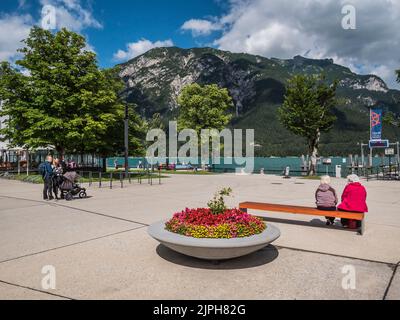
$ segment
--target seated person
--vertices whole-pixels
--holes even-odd
[[[367,193],[365,187],[361,185],[360,180],[358,176],[354,174],[347,176],[348,183],[343,192],[342,199],[342,203],[338,207],[339,211],[357,212],[364,213],[368,212],[368,208],[366,202],[367,197]],[[348,227],[354,229],[360,227],[361,223],[360,221],[345,219],[341,219],[341,222],[344,227]]]
[[[322,176],[321,178],[320,185],[316,191],[315,195],[317,208],[320,210],[329,211],[336,211],[336,206],[338,202],[337,195],[335,189],[330,186],[331,180],[329,176]],[[327,217],[327,225],[334,225],[335,218],[333,217]]]

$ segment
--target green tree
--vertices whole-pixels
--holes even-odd
[[[400,127],[400,117],[393,112],[391,111],[387,111],[389,112],[386,112],[383,118],[383,122],[386,124],[396,127]],[[397,82],[399,82],[400,84],[400,70],[396,70],[395,72],[397,75]]]
[[[148,121],[148,129],[160,129],[164,130],[165,128],[164,124],[163,123],[162,118],[160,113],[154,113],[152,117],[153,118]]]
[[[3,109],[1,114],[8,116],[7,124],[0,132],[15,145],[25,145],[32,148],[49,145],[53,146],[62,157],[66,151],[73,152],[96,152],[105,157],[114,152],[121,142],[118,138],[124,134],[115,130],[123,124],[124,112],[124,104],[118,96],[123,87],[123,83],[116,75],[115,70],[100,70],[97,65],[95,53],[86,50],[86,42],[84,37],[73,32],[63,29],[55,34],[34,26],[31,30],[29,37],[24,41],[25,47],[20,50],[24,57],[16,63],[24,72],[14,69],[7,63],[2,63],[0,68],[0,99],[4,101]]]
[[[326,84],[324,77],[296,75],[288,82],[284,103],[278,110],[278,117],[283,126],[293,133],[307,139],[310,161],[308,175],[315,175],[316,171],[316,161],[318,154],[319,145],[321,133],[329,131],[332,128],[336,118],[332,111],[337,102],[335,98],[337,84],[336,82],[331,85]]]
[[[390,111],[386,113],[383,119],[383,121],[387,124],[392,125],[396,127],[400,127],[400,117],[394,113]],[[399,82],[400,84],[400,69],[395,71],[395,72],[397,75],[397,82]]]
[[[400,127],[400,118],[393,112],[390,111],[386,112],[383,118],[383,122],[386,124],[391,125],[396,127]]]
[[[231,120],[232,116],[229,111],[233,110],[233,102],[226,88],[219,88],[216,84],[202,86],[198,84],[193,84],[185,87],[180,95],[178,99],[179,108],[178,126],[180,130],[187,128],[189,129],[193,129],[200,134],[201,129],[214,129],[221,130],[225,128]]]

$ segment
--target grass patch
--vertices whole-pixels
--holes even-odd
[[[43,179],[41,175],[36,174],[32,174],[28,176],[23,174],[18,175],[16,174],[11,174],[2,178],[6,179],[18,181],[29,183],[39,184],[43,184]],[[158,173],[154,173],[150,175],[143,173],[132,174],[131,177],[132,180],[143,179],[143,180],[147,179],[151,176],[153,180],[160,178],[164,179],[165,178],[169,178],[168,176],[162,175],[159,177]],[[91,179],[87,171],[83,175],[79,181],[80,183],[99,182],[100,180],[98,173],[94,173]],[[111,173],[110,172],[106,173],[102,173],[101,181],[105,182],[109,181],[111,177]],[[113,173],[113,181],[120,181],[120,177],[119,173]],[[130,179],[124,176],[124,181],[128,181]]]
[[[167,174],[171,175],[175,174],[179,175],[214,175],[218,174],[218,173],[206,171],[184,171],[176,170],[178,171],[168,170],[161,170],[160,173],[163,174]],[[125,172],[125,169],[119,169],[117,170],[108,168],[106,173],[116,173]],[[138,174],[141,173],[145,174],[143,170],[139,169],[130,169],[129,172]],[[157,170],[152,174],[158,176],[158,172]]]
[[[300,179],[309,180],[320,180],[321,178],[321,176],[302,176],[304,177],[300,177]]]
[[[43,183],[43,179],[41,175],[32,174],[32,175],[21,174],[19,175],[9,175],[7,178],[11,180],[15,180],[29,183],[33,183],[38,184]]]
[[[163,174],[180,175],[215,175],[219,173],[210,172],[206,171],[173,171],[161,170],[162,175]]]

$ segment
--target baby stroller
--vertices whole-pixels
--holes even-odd
[[[72,171],[68,172],[63,175],[63,181],[60,188],[61,192],[61,195],[65,200],[70,201],[77,195],[82,199],[87,197],[86,190],[85,188],[80,187],[80,185],[76,182],[79,180],[79,176],[76,172]]]

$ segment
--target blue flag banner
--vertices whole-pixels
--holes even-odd
[[[378,108],[375,108],[370,110],[370,124],[371,140],[381,140],[382,138],[382,109]]]

